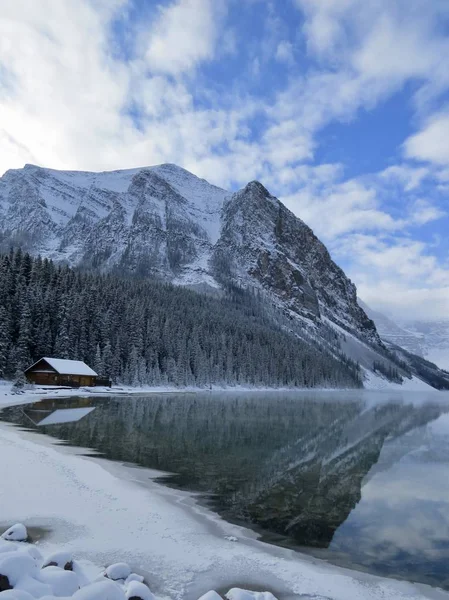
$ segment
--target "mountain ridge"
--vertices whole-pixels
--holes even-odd
[[[235,232],[244,225],[237,220],[244,217],[247,227],[244,238],[232,237],[234,253],[246,253],[251,264],[234,260],[233,266],[239,268],[235,275],[241,285],[273,288],[273,279],[279,279],[275,295],[279,301],[303,318],[319,318],[322,310],[333,320],[337,312],[330,308],[336,297],[327,296],[319,277],[312,286],[307,279],[315,262],[325,262],[319,268],[330,267],[333,275],[345,283],[336,293],[344,311],[353,305],[353,322],[348,325],[358,327],[364,320],[364,327],[376,343],[380,342],[374,328],[356,306],[355,287],[332,260],[327,250],[304,222],[294,215],[258,181],[252,181],[239,191],[232,193],[212,185],[181,168],[169,163],[156,166],[96,173],[72,171],[60,171],[29,165],[21,169],[8,171],[0,180],[0,214],[3,218],[3,226],[0,232],[3,246],[19,244],[35,253],[76,266],[81,266],[153,276],[182,285],[206,284],[218,288],[217,269],[210,268],[212,259],[217,265],[216,254],[224,255],[223,248],[230,240],[232,228]],[[308,246],[308,252],[299,252],[292,239],[286,240],[287,235],[301,235]],[[257,262],[255,255],[262,244],[265,257]],[[282,256],[285,243],[289,244],[288,255]],[[223,239],[222,231],[228,232],[227,240]]]
[[[358,304],[356,286],[332,259],[326,247],[306,224],[289,210],[258,181],[252,181],[235,193],[219,188],[180,167],[168,163],[155,166],[95,173],[84,171],[59,171],[31,165],[8,171],[0,179],[0,249],[18,247],[69,265],[95,271],[160,279],[166,282],[200,289],[206,287],[220,293],[235,285],[259,294],[267,305],[284,319],[284,327],[302,337],[315,338],[338,354],[343,343],[347,357],[360,362],[365,369],[372,370],[375,362],[385,363],[385,373],[398,369],[397,379],[411,376],[405,366],[395,363],[394,355],[385,348],[372,321]]]

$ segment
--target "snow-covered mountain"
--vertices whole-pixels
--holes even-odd
[[[358,303],[355,286],[332,260],[326,248],[303,221],[293,214],[258,182],[252,181],[235,194],[221,189],[175,165],[165,164],[158,166],[99,173],[52,170],[31,165],[7,172],[0,180],[0,250],[18,245],[31,252],[76,266],[101,271],[158,278],[171,283],[221,291],[236,285],[260,295],[264,302],[282,316],[284,327],[299,332],[310,341],[311,337],[354,360],[370,372],[380,359],[382,374],[391,373],[391,356],[383,345],[373,322]],[[399,368],[399,378],[411,374]]]
[[[431,321],[422,321],[414,320],[405,322],[404,327],[419,339],[421,344],[424,357],[429,360],[437,364],[439,367],[449,371],[449,319],[445,320]]]
[[[375,323],[379,334],[382,340],[399,346],[407,351],[422,357],[434,363],[443,369],[449,370],[449,320],[429,321],[405,320],[398,322],[380,312],[374,310],[359,299],[359,303],[367,314]]]
[[[309,228],[258,182],[252,182],[234,195],[218,188],[174,165],[167,164],[154,167],[101,173],[58,171],[27,165],[22,169],[8,171],[0,180],[0,234],[3,247],[19,244],[35,253],[74,265],[124,273],[131,272],[146,276],[156,276],[176,284],[191,285],[207,284],[216,288],[230,279],[242,286],[259,289],[285,310],[311,321],[327,319],[353,331],[371,343],[379,341],[375,327],[357,303],[355,286],[332,260],[326,249]]]

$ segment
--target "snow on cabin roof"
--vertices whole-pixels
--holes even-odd
[[[61,359],[55,358],[44,357],[39,360],[45,360],[58,374],[63,375],[70,375],[93,376],[99,376],[96,372],[83,362],[82,361]],[[36,364],[41,361],[37,361]]]
[[[82,361],[70,360],[44,357],[44,360],[60,374],[63,375],[74,375],[97,376],[97,373]]]

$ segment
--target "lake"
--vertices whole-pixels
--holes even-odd
[[[6,408],[0,414],[0,419],[62,440],[67,444],[91,449],[107,459],[129,463],[161,471],[160,481],[165,485],[201,493],[198,499],[228,520],[255,529],[268,542],[291,547],[340,565],[449,588],[449,394],[352,392],[277,392],[173,394],[100,398],[46,399],[36,404]]]

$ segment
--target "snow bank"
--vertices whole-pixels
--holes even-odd
[[[63,551],[44,558],[36,547],[25,543],[19,544],[5,540],[5,534],[2,534],[0,546],[0,600],[33,600],[39,598],[43,600],[55,600],[63,598],[77,600],[157,600],[154,595],[143,581],[143,577],[131,571],[130,566],[123,562],[110,565],[98,577],[90,581],[79,564],[74,561],[71,554]],[[263,594],[236,589],[231,589],[227,596],[231,600],[277,600],[269,592]],[[201,597],[201,600],[222,600],[221,596],[214,591],[210,591]],[[21,523],[7,531],[19,530],[24,538],[29,539],[26,529]]]
[[[226,392],[298,392],[302,391],[297,388],[270,388],[237,386],[222,387],[214,385],[210,388],[186,387],[181,388],[173,386],[151,386],[135,387],[118,385],[110,388],[98,386],[94,387],[74,388],[69,388],[32,385],[27,385],[22,391],[16,392],[12,390],[12,382],[0,379],[0,408],[8,406],[33,403],[45,398],[55,398],[98,396],[144,395],[149,394],[172,393],[201,393],[213,391]],[[322,391],[330,391],[328,388]],[[304,391],[310,392],[310,389]]]
[[[89,582],[107,582],[108,594],[118,586],[125,598],[131,582],[143,574],[153,594],[178,600],[196,600],[211,589],[228,590],[238,587],[270,591],[277,597],[323,597],[334,600],[416,600],[426,598],[449,600],[449,594],[429,587],[380,578],[340,568],[285,549],[262,543],[253,532],[226,522],[210,511],[196,503],[191,494],[161,486],[150,479],[147,470],[130,468],[100,459],[76,455],[76,450],[53,445],[50,439],[40,434],[22,431],[0,422],[0,455],[8,459],[0,461],[0,481],[8,484],[0,486],[0,503],[2,520],[19,521],[27,525],[47,527],[51,533],[40,540],[39,549],[47,561],[62,550],[75,558],[73,568],[80,580],[81,590],[75,593],[76,600]],[[138,575],[123,582],[114,582],[104,577],[105,567],[125,561]],[[0,544],[10,544],[22,556],[24,546],[36,550],[36,546],[1,540]],[[225,536],[238,537],[238,542],[230,542]],[[61,568],[63,557],[54,561]],[[28,569],[32,570],[31,563],[25,558]],[[213,594],[205,600],[218,600]],[[40,586],[52,585],[39,580]],[[11,473],[20,473],[20,477],[11,477]],[[6,554],[0,551],[0,560]]]

